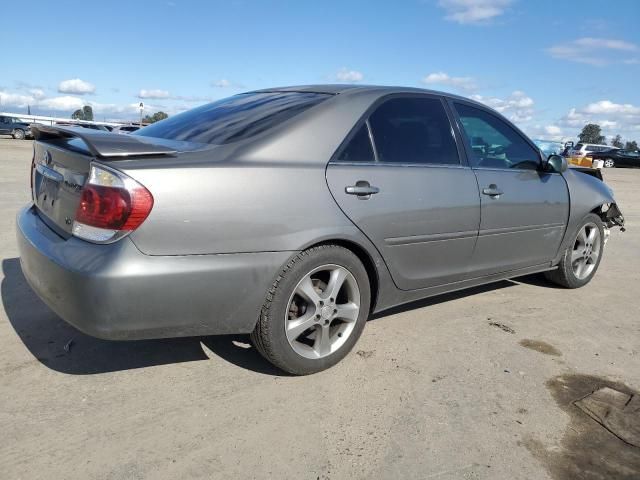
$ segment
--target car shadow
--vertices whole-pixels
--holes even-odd
[[[3,306],[10,323],[25,346],[37,360],[47,367],[58,372],[74,375],[90,375],[187,362],[211,360],[209,352],[229,363],[257,373],[274,376],[287,376],[287,374],[266,361],[251,344],[248,335],[227,335],[132,341],[111,341],[98,339],[84,334],[62,320],[39,299],[29,286],[22,272],[18,258],[2,260],[3,280],[0,288]],[[543,285],[534,275],[513,280],[503,281],[425,299],[389,309],[371,316],[370,321],[405,312],[515,285],[519,282]]]
[[[10,323],[22,342],[35,358],[48,368],[65,374],[78,375],[96,374],[187,362],[211,360],[207,350],[222,359],[239,367],[266,375],[281,376],[287,375],[270,364],[250,344],[248,335],[228,335],[133,341],[111,341],[98,339],[84,334],[62,320],[45,305],[30,288],[22,272],[18,258],[2,260],[3,280],[0,288],[3,306]]]

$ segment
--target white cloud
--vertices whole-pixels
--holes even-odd
[[[53,97],[40,100],[36,104],[38,107],[49,110],[62,111],[72,111],[81,108],[88,103],[79,97],[71,96],[62,96],[58,97]]]
[[[573,139],[575,135],[567,133],[566,130],[554,124],[549,125],[537,125],[526,127],[525,131],[531,138],[556,141],[567,141]]]
[[[354,70],[350,70],[343,66],[336,74],[336,80],[343,82],[352,83],[362,81],[364,77],[362,73],[358,71]]]
[[[534,109],[534,100],[523,92],[516,90],[511,95],[504,99],[496,97],[486,97],[479,95],[472,95],[471,98],[493,108],[504,115],[512,121],[519,123],[530,121],[533,117]]]
[[[0,91],[0,103],[2,106],[2,110],[6,110],[6,107],[26,108],[27,106],[32,104],[35,102],[35,98],[30,95],[15,93],[4,91]]]
[[[472,77],[453,77],[443,72],[435,72],[426,76],[422,79],[422,83],[429,85],[443,85],[450,86],[456,89],[463,90],[468,92],[475,91],[477,88],[475,81]]]
[[[502,15],[512,2],[512,0],[439,0],[438,5],[446,11],[445,19],[462,24],[485,24]]]
[[[227,79],[219,79],[221,80],[214,81],[211,85],[220,88],[229,88],[233,86],[232,82]]]
[[[576,136],[587,123],[594,123],[600,125],[604,135],[612,135],[619,134],[628,140],[640,140],[637,137],[640,130],[640,106],[626,103],[627,104],[616,103],[609,100],[601,100],[579,107],[573,107],[557,122],[561,127],[572,130]]]
[[[628,58],[629,54],[640,50],[639,46],[630,42],[615,39],[588,37],[583,37],[572,41],[554,45],[546,50],[553,58],[597,66],[602,66],[613,63],[634,64],[638,60],[634,57]]]
[[[142,99],[165,99],[170,98],[170,94],[168,91],[159,89],[141,89],[138,94],[138,97]]]
[[[585,113],[594,114],[602,114],[627,115],[631,116],[636,115],[640,115],[640,107],[637,107],[631,104],[618,104],[605,99],[597,102],[588,104],[583,110]]]
[[[82,80],[78,78],[73,79],[65,80],[59,83],[58,90],[59,93],[74,94],[78,95],[91,94],[95,93],[95,86],[88,82]]]

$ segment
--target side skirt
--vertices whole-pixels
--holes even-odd
[[[435,296],[466,289],[522,276],[556,269],[558,266],[551,266],[547,263],[519,269],[503,272],[447,284],[421,289],[406,291],[395,289],[395,293],[388,295],[383,299],[381,294],[378,304],[373,312],[375,314],[397,306]]]

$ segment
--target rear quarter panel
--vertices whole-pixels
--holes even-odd
[[[298,250],[312,239],[353,227],[336,205],[328,190],[324,176],[324,169],[314,165],[296,164],[283,165],[264,162],[259,164],[244,163],[232,166],[213,165],[188,168],[156,169],[127,172],[151,191],[154,197],[154,207],[148,219],[130,236],[141,252],[151,255],[212,254],[245,252]]]

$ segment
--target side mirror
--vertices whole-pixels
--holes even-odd
[[[566,158],[552,153],[544,163],[544,171],[549,172],[562,173],[566,171],[568,167],[568,164]]]

